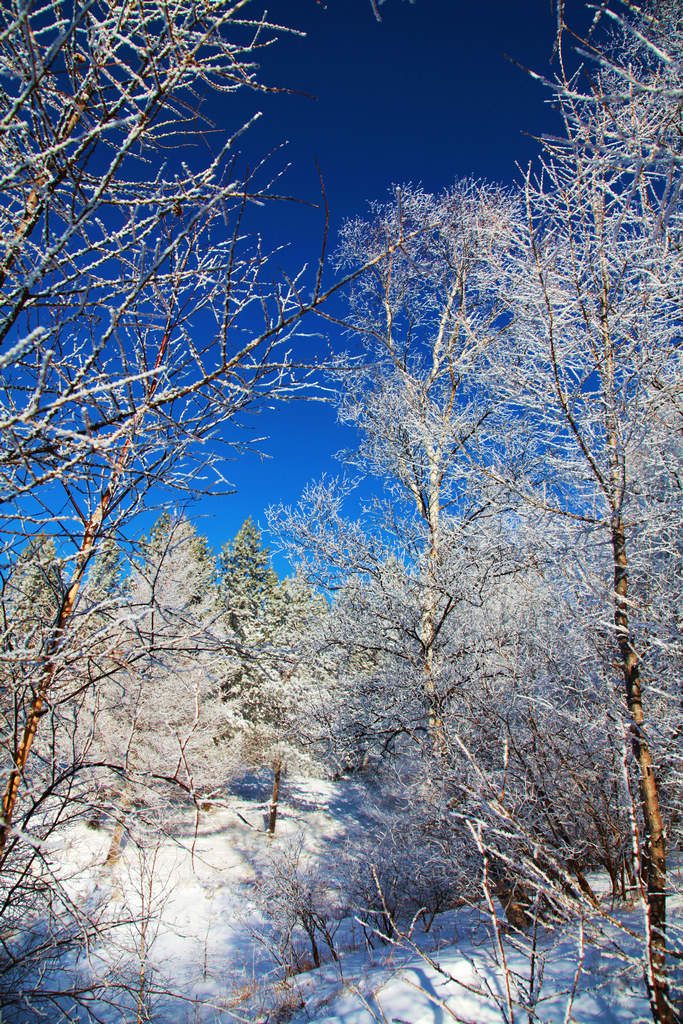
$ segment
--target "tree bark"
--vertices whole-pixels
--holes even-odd
[[[94,511],[86,521],[71,581],[62,603],[56,622],[39,663],[35,690],[20,741],[15,751],[14,766],[10,772],[2,801],[2,818],[0,822],[0,870],[4,864],[7,841],[11,828],[18,794],[26,763],[31,751],[40,720],[46,709],[47,698],[57,671],[56,660],[65,631],[72,617],[76,601],[94,545],[99,537],[122,476],[130,459],[135,432],[142,422],[147,407],[143,404],[134,414],[129,425],[126,438],[115,462],[107,485]],[[169,341],[169,325],[168,320],[154,367],[156,373],[163,361]],[[158,386],[159,377],[152,377],[147,394],[147,403],[151,400]]]
[[[639,767],[640,798],[645,828],[645,857],[642,867],[647,894],[648,930],[647,940],[650,971],[647,979],[653,1020],[658,1024],[674,1024],[674,1015],[670,1000],[666,959],[666,889],[667,877],[665,829],[660,807],[658,779],[646,735],[639,664],[629,629],[628,608],[628,568],[624,524],[620,514],[615,514],[612,523],[612,543],[614,563],[614,583],[615,597],[614,620],[625,686],[625,694],[631,722],[630,733],[632,750]]]
[[[121,845],[125,828],[126,815],[131,803],[131,794],[130,787],[127,782],[120,796],[119,814],[113,831],[109,849],[105,862],[105,866],[111,866],[118,862],[121,852]]]
[[[438,698],[435,676],[434,653],[434,643],[436,638],[437,602],[436,582],[439,552],[438,491],[430,498],[430,512],[428,523],[430,533],[427,568],[427,581],[421,615],[420,637],[424,653],[424,686],[428,712],[428,728],[433,752],[443,761],[446,757],[446,738],[442,712]]]
[[[269,837],[274,836],[278,811],[280,782],[281,776],[282,761],[281,757],[277,757],[274,764],[273,784],[269,811],[268,830]]]

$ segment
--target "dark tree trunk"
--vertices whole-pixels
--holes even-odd
[[[629,629],[628,608],[628,562],[626,552],[624,523],[620,515],[615,515],[612,524],[615,602],[614,619],[630,719],[631,746],[639,768],[640,798],[645,828],[645,853],[643,865],[643,882],[646,888],[649,923],[648,941],[648,957],[651,968],[648,984],[653,1020],[658,1024],[674,1024],[675,1019],[670,1000],[666,959],[666,884],[667,878],[665,829],[660,807],[658,779],[646,735],[639,664]]]
[[[268,830],[269,837],[274,835],[278,811],[280,781],[281,777],[282,760],[279,756],[274,762],[273,771],[273,784],[269,811]]]

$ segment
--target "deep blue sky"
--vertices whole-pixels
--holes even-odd
[[[275,95],[241,100],[227,95],[208,110],[218,127],[234,130],[249,105],[264,111],[263,119],[240,143],[244,161],[253,163],[283,141],[288,145],[270,158],[273,169],[291,164],[277,188],[310,203],[320,199],[316,159],[322,169],[331,216],[331,249],[336,232],[345,219],[365,212],[369,201],[386,197],[390,184],[412,182],[438,192],[458,177],[473,176],[509,183],[517,177],[516,163],[526,164],[538,151],[533,136],[557,128],[544,88],[504,56],[548,75],[554,39],[554,17],[549,0],[477,0],[390,0],[381,7],[382,23],[375,21],[369,0],[328,0],[326,8],[314,0],[273,0],[267,7],[270,20],[305,30],[306,38],[287,36],[263,55],[261,80],[308,95]],[[226,468],[237,494],[207,501],[191,511],[215,548],[235,534],[247,514],[263,523],[263,508],[275,502],[295,503],[306,483],[326,472],[339,472],[333,453],[352,443],[352,435],[336,426],[334,409],[307,402],[291,404],[253,418],[253,436],[270,435],[262,447],[271,459],[243,456]],[[321,233],[321,211],[297,204],[271,205],[261,226],[269,243],[289,242],[283,261],[289,268],[318,259]],[[583,2],[575,0],[575,15],[582,16]],[[330,334],[331,345],[344,343]],[[254,0],[251,13],[262,10]]]

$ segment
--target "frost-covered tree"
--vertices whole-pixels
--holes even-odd
[[[338,257],[341,267],[357,270],[372,260],[372,266],[357,277],[350,292],[347,324],[357,342],[358,352],[341,357],[336,365],[340,420],[358,429],[358,448],[344,456],[348,466],[380,482],[382,494],[356,540],[348,526],[327,551],[341,572],[371,572],[392,553],[419,568],[411,587],[420,590],[418,640],[426,715],[434,746],[443,745],[444,676],[436,654],[440,629],[460,597],[440,587],[440,567],[448,544],[467,544],[467,537],[491,510],[486,481],[473,467],[468,451],[490,414],[494,397],[480,371],[485,351],[509,327],[508,302],[498,283],[518,211],[515,201],[498,188],[464,181],[435,196],[416,188],[397,189],[389,202],[372,205],[370,219],[350,221],[344,228]],[[295,521],[281,514],[278,529],[283,534],[300,535],[303,547],[318,548],[324,562],[322,531],[330,533],[338,501],[325,483],[307,498],[307,511]],[[321,518],[303,522],[314,508]]]
[[[546,142],[540,174],[525,181],[526,218],[518,218],[511,201],[503,224],[490,213],[477,250],[476,240],[423,222],[424,250],[406,233],[404,246],[359,279],[350,323],[366,340],[360,356],[341,365],[342,416],[361,430],[357,470],[369,467],[392,483],[363,526],[343,520],[342,493],[326,483],[310,488],[299,511],[275,514],[283,534],[307,559],[307,571],[342,589],[336,606],[341,673],[355,680],[361,731],[376,720],[378,737],[402,726],[417,732],[414,708],[416,651],[425,665],[432,731],[437,724],[449,783],[458,795],[460,824],[486,822],[503,886],[523,863],[519,923],[535,900],[549,899],[561,914],[572,904],[596,906],[584,870],[599,863],[610,872],[615,890],[620,870],[643,892],[646,973],[656,1022],[674,1019],[666,970],[666,833],[662,807],[668,807],[670,830],[679,813],[680,655],[680,188],[676,104],[679,61],[676,32],[637,42],[642,25],[630,25],[631,41],[582,95],[576,83],[557,86],[566,136]],[[398,202],[390,214],[346,228],[345,256],[394,231],[404,209]],[[401,553],[402,579],[390,572],[386,549]],[[464,237],[469,247],[461,265],[449,241]],[[623,772],[624,724],[634,758]],[[435,273],[442,248],[449,256]]]
[[[226,675],[224,690],[226,698],[235,702],[242,717],[256,721],[263,718],[268,701],[263,699],[263,687],[267,679],[267,671],[264,660],[267,654],[270,611],[269,607],[278,582],[277,576],[272,568],[269,549],[262,542],[261,533],[249,517],[243,524],[233,540],[225,544],[219,557],[219,588],[221,608],[231,640],[226,647]]]
[[[115,537],[105,537],[94,558],[88,576],[86,590],[87,599],[91,602],[112,600],[121,594],[123,586],[124,561],[122,551]]]
[[[218,704],[218,684],[212,669],[218,648],[215,605],[215,566],[206,541],[189,521],[181,516],[165,516],[153,527],[150,542],[142,545],[142,560],[133,565],[128,585],[124,624],[128,632],[125,645],[124,676],[132,687],[131,705],[136,717],[145,703],[146,722],[139,725],[134,755],[136,759],[157,759],[156,764],[170,766],[169,752],[174,747],[180,771],[185,772],[180,753],[186,742],[180,739],[181,721],[196,731],[198,716],[206,714],[200,700],[213,694],[212,713]],[[208,745],[212,739],[211,723],[202,718],[206,734],[201,740]],[[138,693],[144,693],[144,701],[139,700]]]
[[[232,541],[223,546],[219,560],[221,579],[221,593],[232,630],[239,635],[247,637],[259,621],[263,619],[277,583],[277,576],[272,568],[269,549],[263,544],[261,533],[249,516]]]
[[[261,662],[264,672],[258,691],[258,708],[252,707],[253,720],[261,733],[261,744],[273,764],[274,776],[268,828],[270,832],[274,831],[277,812],[280,777],[285,768],[303,771],[314,770],[321,754],[320,733],[314,709],[328,704],[329,688],[329,665],[319,646],[322,625],[327,613],[327,604],[299,573],[279,581],[266,608],[267,643],[261,655]]]
[[[3,587],[3,617],[7,641],[11,642],[13,636],[17,642],[21,636],[23,642],[40,649],[42,638],[55,619],[63,596],[62,572],[53,537],[41,534],[29,541],[9,570]]]
[[[313,739],[317,733],[306,716],[314,695],[324,684],[324,666],[313,661],[312,654],[315,648],[311,641],[319,619],[325,614],[325,604],[305,581],[297,575],[280,580],[271,565],[270,552],[250,517],[239,530],[234,540],[225,545],[220,557],[220,607],[226,627],[223,693],[231,715],[226,743],[240,743],[247,761],[273,764],[277,785],[284,760],[303,762],[310,759]]]
[[[0,677],[2,681],[2,696],[3,736],[16,738],[16,724],[30,707],[34,692],[33,668],[49,639],[64,596],[64,584],[61,564],[53,537],[42,534],[31,539],[10,567],[3,582],[2,595],[2,619]],[[5,745],[2,760],[4,770],[11,771],[15,750]]]
[[[642,90],[620,95],[620,76],[607,69],[600,71],[588,94],[559,92],[566,136],[545,143],[541,174],[526,179],[527,229],[511,262],[509,284],[515,319],[515,344],[501,347],[490,362],[504,401],[497,427],[509,468],[502,473],[518,498],[572,523],[593,540],[594,557],[573,571],[583,574],[588,595],[597,594],[593,635],[609,634],[621,679],[624,716],[632,750],[633,780],[641,813],[636,839],[642,852],[639,868],[646,908],[646,971],[654,1020],[668,1023],[674,1019],[666,973],[667,824],[662,813],[662,773],[671,736],[679,729],[680,647],[658,633],[660,613],[650,606],[651,580],[658,575],[670,542],[678,548],[678,538],[661,519],[663,509],[678,507],[680,448],[676,432],[667,439],[665,425],[677,421],[675,393],[680,389],[680,301],[683,266],[680,255],[681,173],[671,155],[652,158],[642,148],[652,127],[654,87],[660,75],[649,46],[641,50]],[[633,50],[621,54],[622,80],[632,75],[625,65]],[[605,706],[618,681],[606,676]],[[586,665],[588,688],[599,670]]]
[[[224,481],[212,440],[248,407],[292,393],[302,379],[292,372],[288,343],[301,316],[323,300],[320,274],[308,288],[296,267],[274,271],[255,222],[278,174],[260,161],[241,162],[239,141],[259,114],[259,55],[280,32],[250,0],[151,0],[135,4],[122,0],[39,0],[33,4],[15,0],[0,8],[0,371],[0,576],[6,581],[21,551],[44,532],[54,536],[63,580],[60,603],[41,644],[24,660],[17,649],[10,675],[24,673],[31,681],[27,702],[1,736],[5,773],[0,824],[0,867],[6,877],[20,848],[37,866],[44,831],[32,809],[37,805],[45,815],[55,794],[68,791],[74,763],[51,760],[48,789],[38,792],[43,765],[40,735],[62,714],[72,728],[81,698],[111,672],[88,628],[88,597],[83,593],[94,558],[104,537],[130,538],[138,533],[130,521],[166,488],[196,497]],[[205,112],[218,95],[222,119],[207,144]],[[25,904],[28,920],[38,917],[32,891],[10,896],[2,906]],[[21,930],[14,919],[3,918],[4,934]]]
[[[322,300],[316,285],[306,299],[295,271],[274,282],[257,234],[247,224],[252,206],[268,195],[273,175],[259,171],[242,181],[235,170],[237,142],[251,121],[240,106],[207,159],[198,107],[214,92],[229,100],[236,91],[260,93],[254,56],[278,34],[258,12],[250,19],[246,3],[156,2],[142,4],[87,2],[64,7],[58,0],[41,0],[36,4],[11,3],[0,11],[0,100],[4,121],[0,191],[0,394],[2,575],[6,575],[27,541],[48,530],[55,538],[63,567],[64,593],[51,633],[33,667],[34,699],[6,742],[15,763],[5,777],[0,848],[5,851],[35,738],[66,661],[73,665],[78,598],[102,536],[122,532],[155,485],[197,495],[222,476],[207,467],[218,455],[205,442],[246,407],[295,388],[288,355],[279,347],[305,310]],[[183,139],[183,163],[174,155]]]
[[[88,706],[90,722],[82,724],[94,732],[94,751],[98,759],[109,763],[121,779],[117,789],[119,806],[113,810],[117,826],[109,859],[117,857],[126,811],[136,801],[150,807],[171,787],[192,796],[208,786],[221,774],[214,742],[224,728],[219,679],[219,663],[222,639],[216,623],[215,565],[206,542],[186,518],[165,514],[155,523],[149,540],[142,543],[142,558],[133,564],[118,618],[117,647],[110,676],[99,685]]]
[[[178,596],[174,601],[184,603],[189,608],[198,608],[200,617],[208,618],[216,601],[217,577],[217,561],[207,541],[183,515],[163,512],[152,528],[149,540],[142,542],[142,551],[146,564],[164,563],[165,587],[178,585]],[[181,565],[183,557],[186,561],[186,566]]]

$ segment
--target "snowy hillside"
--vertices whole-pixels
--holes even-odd
[[[334,878],[334,864],[362,844],[363,834],[381,818],[370,790],[358,781],[285,780],[276,837],[266,836],[265,780],[251,777],[219,807],[180,818],[172,834],[154,837],[148,831],[142,844],[129,837],[115,866],[103,866],[110,833],[76,823],[48,853],[68,891],[101,915],[103,940],[75,963],[68,960],[56,966],[90,984],[101,978],[104,986],[85,1009],[70,1008],[76,1021],[155,1021],[173,1023],[227,1021],[365,1024],[375,1021],[432,1024],[454,1021],[489,1024],[512,1020],[614,1024],[648,1019],[648,1002],[637,958],[637,944],[624,931],[596,918],[580,926],[515,936],[503,924],[493,930],[486,905],[455,908],[430,918],[399,922],[390,942],[342,903],[325,880]],[[287,863],[298,886],[299,910],[306,905],[317,918],[313,932],[321,967],[314,967],[311,942],[295,909],[269,906],[274,878],[283,895],[283,866]],[[636,932],[643,925],[636,912],[613,909],[605,895],[605,909]],[[104,922],[122,922],[107,934]],[[296,886],[290,889],[291,905],[297,904]],[[58,1005],[68,1014],[68,999]],[[20,1022],[20,1011],[7,1019]]]

